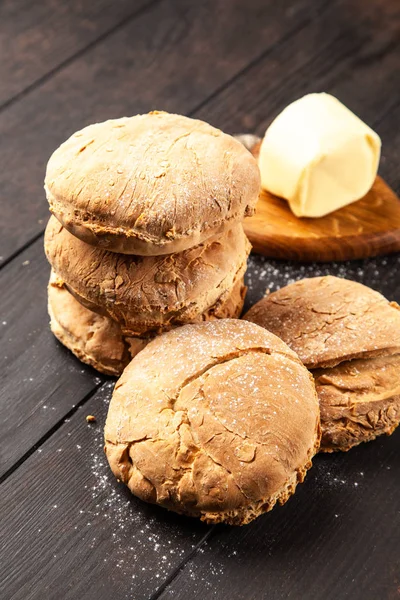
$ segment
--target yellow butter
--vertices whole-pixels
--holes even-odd
[[[323,93],[315,93],[307,95],[291,104],[280,113],[267,130],[260,148],[259,163],[263,188],[288,200],[290,207],[295,215],[301,217],[321,217],[363,197],[372,186],[376,176],[380,158],[381,140],[375,132],[333,96]]]

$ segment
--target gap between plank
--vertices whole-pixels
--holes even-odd
[[[7,108],[27,95],[31,92],[45,83],[59,72],[82,56],[88,51],[95,47],[117,31],[122,28],[136,18],[147,12],[156,5],[161,3],[165,0],[151,0],[150,2],[130,14],[114,25],[113,27],[102,34],[87,45],[76,52],[60,63],[55,67],[40,77],[25,88],[10,98],[0,105],[0,112],[4,111]]]
[[[84,404],[90,400],[99,389],[101,387],[106,383],[106,381],[102,381],[95,386],[92,390],[85,395],[83,399],[79,402],[44,434],[24,455],[19,458],[17,462],[10,467],[0,478],[0,485],[14,472],[39,448],[65,423],[65,421],[75,414]]]
[[[42,229],[34,236],[26,242],[19,248],[13,252],[10,256],[0,263],[0,270],[9,264],[23,252],[36,242],[44,233],[44,229]]]
[[[190,560],[196,556],[202,546],[214,535],[216,529],[219,526],[215,525],[210,528],[193,549],[187,556],[172,572],[166,579],[163,583],[149,599],[150,600],[157,600],[163,593],[166,589],[175,579],[178,575],[183,569]]]
[[[383,114],[379,118],[375,123],[374,121],[374,127],[377,127],[385,120],[389,113],[396,110],[399,104],[400,104],[400,100],[397,100],[397,101],[391,104]]]
[[[187,116],[192,117],[200,110],[250,70],[262,61],[269,53],[296,34],[307,25],[313,19],[308,19],[280,39],[276,44],[268,48],[218,88],[187,113]],[[47,74],[17,95],[14,99],[26,94],[36,87],[38,87],[54,74],[68,64],[83,54],[86,50],[95,45],[121,26],[121,22],[112,29],[94,42],[71,57]],[[43,235],[45,230],[43,229],[24,244],[0,264],[0,270],[4,267],[36,241]],[[163,0],[155,0],[152,4],[162,1]],[[0,106],[0,112],[6,106]],[[318,12],[318,16],[324,11],[322,10]],[[324,9],[328,4],[323,5]],[[146,8],[151,6],[149,3]],[[11,102],[12,100],[6,102]]]
[[[316,16],[319,17],[331,3],[327,1],[322,6],[317,13],[306,19],[280,39],[277,43],[263,51],[259,56],[254,59],[246,66],[213,92],[204,100],[188,112],[188,116],[192,116],[209,102],[214,99],[226,89],[265,58],[269,53],[295,35],[309,24]],[[86,403],[99,388],[103,384],[101,383],[90,392],[65,416],[61,419],[9,469],[0,477],[0,484],[6,479],[39,447],[57,430],[70,415],[74,414],[79,407]],[[39,85],[53,74],[74,60],[89,49],[104,39],[113,32],[135,17],[145,12],[154,5],[164,0],[155,0],[130,16],[83,49],[62,63],[54,70],[47,74],[18,95],[23,95],[38,85]],[[44,229],[43,229],[16,251],[0,265],[0,270],[11,262],[26,250],[44,234]]]
[[[309,17],[305,19],[295,27],[284,35],[274,44],[268,47],[238,72],[213,92],[212,94],[202,101],[193,109],[188,114],[189,118],[192,116],[198,111],[223,92],[244,75],[264,60],[267,56],[289,40],[312,22],[315,18],[319,18],[332,3],[330,0],[327,0],[318,10]]]
[[[200,110],[224,91],[241,77],[262,61],[268,54],[295,35],[309,24],[315,17],[319,17],[332,3],[328,0],[322,4],[318,11],[288,32],[277,42],[263,51],[245,67],[240,70],[228,80],[192,109],[188,111],[187,116],[192,117]],[[0,107],[0,112],[11,104],[32,91],[44,83],[54,75],[83,55],[88,50],[95,46],[117,30],[135,18],[146,12],[155,5],[165,0],[154,0],[117,24],[110,30],[70,57],[9,100]],[[43,229],[24,244],[0,264],[0,270],[2,269],[42,236],[45,230]]]

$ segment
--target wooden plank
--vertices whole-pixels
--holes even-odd
[[[216,7],[230,26],[217,28],[217,35],[210,37],[210,50],[202,49],[205,32],[214,13],[208,1],[185,12],[181,3],[159,8],[158,14],[149,13],[138,19],[106,45],[97,48],[94,56],[82,66],[82,61],[56,77],[57,83],[48,82],[45,94],[49,112],[44,113],[39,105],[44,94],[31,94],[28,102],[22,102],[6,112],[15,116],[8,136],[2,138],[2,150],[7,152],[9,164],[0,174],[3,179],[2,194],[6,197],[23,198],[22,206],[17,202],[3,202],[7,216],[2,222],[13,226],[23,242],[27,234],[26,227],[29,220],[34,231],[45,224],[31,218],[36,212],[34,197],[41,203],[38,215],[47,216],[47,208],[43,196],[41,180],[44,171],[38,154],[31,151],[37,144],[33,137],[43,125],[43,147],[47,146],[46,154],[67,134],[65,128],[74,123],[78,126],[93,119],[94,112],[100,118],[121,113],[130,101],[129,91],[132,81],[125,82],[128,87],[112,91],[106,88],[100,103],[92,88],[98,91],[105,81],[122,84],[122,78],[127,75],[134,54],[128,38],[135,34],[139,40],[135,45],[136,50],[141,50],[136,57],[138,85],[144,88],[142,99],[161,98],[188,108],[203,98],[207,75],[215,54],[231,52],[235,65],[220,58],[210,83],[216,85],[218,79],[231,73],[249,57],[249,37],[235,44],[244,19],[241,4],[234,2],[229,10],[223,1]],[[1,288],[7,290],[3,298],[2,319],[8,323],[4,333],[7,360],[2,371],[3,385],[0,394],[0,403],[6,418],[0,425],[0,434],[5,446],[0,468],[0,475],[5,473],[51,428],[92,390],[94,385],[94,372],[80,365],[69,353],[56,343],[48,329],[46,307],[46,287],[48,271],[39,240],[13,263],[8,266],[0,279]],[[159,58],[169,71],[158,87],[158,79],[153,85],[145,84],[153,68],[158,71],[151,61]],[[259,16],[264,16],[264,2],[254,2],[246,17],[254,28]],[[293,26],[292,17],[283,18],[281,27],[261,25],[272,30],[270,44],[285,27]],[[130,49],[120,70],[111,67],[110,56],[120,56],[124,47]],[[198,62],[200,66],[195,78],[196,89],[188,89],[189,71]],[[67,119],[63,119],[72,97],[86,99],[86,105],[72,104]],[[198,56],[187,57],[190,43],[198,46]],[[173,97],[169,96],[167,80],[178,86]],[[167,48],[170,59],[160,58],[160,48]],[[35,302],[26,308],[26,289]],[[181,64],[181,73],[178,78],[174,74],[175,64]],[[22,263],[30,260],[30,266],[21,275]],[[69,385],[70,369],[79,371]],[[29,179],[33,169],[37,176],[36,182]],[[111,71],[107,75],[100,72],[108,65]],[[277,17],[282,17],[279,8],[273,8]],[[92,59],[97,68],[88,66]],[[15,192],[15,185],[19,186],[19,193]]]
[[[274,291],[288,284],[303,278],[330,275],[342,277],[362,283],[380,292],[389,299],[400,303],[400,253],[388,256],[342,262],[320,263],[302,263],[269,259],[259,255],[251,255],[248,262],[248,269],[246,275],[246,282],[249,289],[245,302],[244,311],[247,311],[250,307],[264,296],[266,290]]]
[[[398,104],[389,110],[377,123],[376,128],[380,135],[383,141],[381,156],[380,170],[385,177],[390,181],[393,188],[400,194],[400,181],[399,160],[400,136],[400,100],[398,97]]]
[[[307,93],[318,91],[326,91],[336,96],[371,126],[375,126],[383,141],[381,168],[381,175],[399,193],[398,154],[394,138],[399,128],[400,120],[393,113],[393,109],[400,101],[398,44],[400,33],[400,4],[394,0],[382,3],[378,0],[361,4],[356,0],[349,0],[332,6],[316,21],[276,47],[235,82],[198,112],[198,117],[207,119],[213,124],[230,133],[252,132],[262,136],[273,119],[289,103]],[[386,121],[387,127],[383,129],[382,120]]]
[[[34,277],[34,281],[29,283],[37,298],[37,305],[29,307],[31,312],[25,310],[25,281],[18,278],[13,268],[1,283],[2,289],[11,290],[4,296],[3,301],[7,298],[8,305],[2,310],[3,319],[9,323],[13,322],[15,331],[7,345],[7,355],[10,362],[3,371],[3,376],[7,378],[7,385],[3,387],[1,395],[4,413],[8,415],[2,425],[6,441],[16,436],[19,444],[7,445],[10,455],[4,457],[2,473],[23,456],[37,441],[51,427],[93,388],[93,371],[89,383],[78,384],[71,389],[67,385],[68,379],[67,370],[71,364],[80,365],[65,351],[56,345],[47,327],[47,318],[45,306],[45,288],[48,270],[42,255],[40,240],[32,249],[27,251],[18,261],[31,260],[31,265],[38,265],[38,272]],[[23,388],[19,387],[21,376],[23,361],[29,351],[26,341],[28,332],[37,331],[28,339],[37,344],[41,354],[35,354],[35,361],[32,365],[32,374],[27,375]],[[46,419],[42,420],[41,405],[46,405],[54,383],[53,373],[62,369],[62,384],[52,397],[55,408],[46,413]],[[37,390],[32,395],[29,378],[34,376],[38,363],[49,377],[44,378]],[[262,280],[259,289],[261,294],[271,282]],[[246,93],[246,88],[241,87],[241,97],[238,89],[236,97],[239,101]],[[225,101],[225,94],[221,94],[221,101],[229,113],[229,105]],[[59,356],[54,364],[53,347],[58,348]],[[286,266],[282,266],[284,276],[291,276],[286,270]],[[256,301],[259,297],[249,295],[248,300]],[[305,39],[296,37],[299,43],[303,43]],[[389,267],[384,276],[388,278],[390,271]],[[258,273],[266,270],[260,266]],[[49,380],[53,382],[48,391]],[[11,317],[6,313],[12,309]],[[390,72],[386,79],[390,80]],[[397,128],[393,130],[397,136]],[[213,111],[216,105],[213,101]],[[278,278],[273,274],[272,279]],[[85,379],[83,372],[80,376]]]
[[[365,593],[364,598],[384,597],[389,578],[399,541],[391,532],[397,515],[399,433],[344,454],[319,457],[306,482],[286,507],[277,509],[245,528],[220,528],[209,544],[202,545],[203,537],[212,531],[193,520],[182,518],[142,503],[130,496],[125,487],[114,482],[102,455],[102,429],[113,382],[109,383],[62,426],[3,483],[0,499],[0,537],[8,542],[0,552],[0,579],[3,583],[3,597],[7,600],[54,598],[94,600],[105,597],[148,599],[169,576],[178,577],[161,598],[206,598],[259,599],[268,588],[269,598],[306,597],[321,598],[316,582],[326,577],[337,597],[345,597],[340,586],[348,583],[351,594],[356,588],[351,580],[364,557],[373,576],[371,597]],[[249,295],[248,304],[256,302],[270,283],[274,288],[302,276],[331,272],[353,278],[380,289],[390,297],[400,300],[400,282],[397,276],[400,265],[400,256],[338,265],[293,265],[252,256],[248,273]],[[186,561],[198,546],[199,552],[180,575],[176,575],[181,560]],[[65,352],[62,365],[74,386],[69,369],[74,357]],[[97,421],[94,427],[84,421],[87,414],[95,414]],[[40,351],[47,362],[46,353],[52,345],[48,339]],[[44,288],[44,282],[39,282],[32,295]],[[6,445],[21,443],[17,436]],[[336,596],[328,594],[322,582],[322,590],[329,599]],[[38,427],[38,421],[31,420],[32,429]],[[361,580],[363,593],[367,588]]]
[[[286,201],[264,190],[260,194],[255,214],[245,219],[244,230],[252,245],[253,251],[269,257],[290,260],[325,262],[338,260],[342,261],[347,260],[388,254],[400,251],[400,199],[381,177],[377,176],[372,187],[362,199],[318,219],[299,219],[294,215]],[[261,142],[257,142],[251,149],[254,156],[258,159]]]
[[[164,581],[196,547],[209,532],[210,528],[193,519],[185,519],[158,507],[149,506],[134,498],[123,484],[118,484],[109,468],[103,452],[103,427],[112,385],[106,384],[84,407],[80,409],[2,485],[0,504],[0,536],[3,542],[0,551],[1,598],[5,600],[96,600],[110,598],[129,600],[150,598]],[[97,417],[96,424],[88,424],[84,417],[90,413]]]
[[[0,437],[2,443],[0,477],[33,446],[104,378],[93,370],[80,363],[76,358],[56,341],[49,330],[46,306],[46,286],[50,269],[44,257],[41,238],[0,273],[0,288],[5,291],[2,295],[1,326],[2,367],[0,379],[0,402],[4,416],[0,423]],[[364,261],[354,261],[350,263],[331,263],[319,266],[267,260],[253,255],[250,259],[246,278],[249,290],[246,300],[246,310],[263,296],[266,289],[275,289],[293,280],[303,277],[330,273],[362,281],[373,288],[382,290],[390,299],[400,300],[400,282],[397,275],[400,270],[400,255]]]
[[[399,461],[400,436],[398,432],[390,438],[383,438],[345,454],[318,457],[306,483],[289,503],[245,528],[238,530],[220,528],[161,595],[161,599],[230,597],[234,600],[304,598],[329,600],[339,598],[371,600],[398,595],[400,566],[399,555],[400,533],[393,525],[398,521]],[[294,98],[315,89],[335,94],[378,129],[383,139],[382,172],[399,191],[398,155],[400,111],[398,91],[395,75],[398,60],[392,48],[399,22],[391,19],[392,4],[387,17],[389,21],[380,33],[376,32],[373,45],[367,44],[372,32],[374,11],[366,21],[361,13],[357,12],[357,31],[346,4],[340,27],[335,27],[334,11],[328,12],[317,26],[312,25],[274,51],[199,112],[200,116],[231,132],[255,131],[261,134],[275,115]],[[251,256],[247,276],[249,291],[245,309],[262,297],[265,289],[273,290],[302,277],[332,274],[360,281],[382,292],[389,298],[400,301],[400,254],[395,256],[343,263],[311,265],[269,260],[260,256]],[[365,23],[362,46],[356,32],[363,29],[359,23]],[[320,53],[311,60],[315,48]]]
[[[42,230],[47,214],[47,206],[43,190],[43,181],[46,162],[53,150],[72,132],[91,122],[150,110],[155,108],[184,113],[190,113],[264,51],[295,31],[307,21],[312,0],[299,0],[288,7],[273,0],[252,0],[244,4],[239,0],[203,0],[194,4],[181,0],[172,0],[155,6],[93,48],[42,85],[0,114],[0,199],[3,209],[0,231],[0,255],[3,261]]]
[[[49,276],[49,268],[42,249],[43,240],[40,239],[2,271],[0,276],[1,302],[0,343],[1,350],[0,399],[2,417],[0,421],[0,477],[14,464],[46,433],[105,378],[81,363],[55,340],[49,329],[49,318],[47,314],[47,284]]]
[[[4,0],[0,5],[0,82],[0,107],[9,102],[74,55],[82,51],[120,23],[135,14],[146,4],[145,0],[140,0],[133,5],[129,0],[120,0],[116,2],[109,0],[101,0],[92,3],[81,0],[74,0],[64,3],[57,0],[46,0],[39,2],[32,2],[28,0]]]
[[[159,600],[173,600],[224,598],[232,600],[258,600],[262,598],[280,600],[303,598],[317,600],[349,599],[354,600],[373,600],[398,597],[400,565],[398,520],[400,468],[399,454],[400,444],[400,431],[389,438],[385,437],[345,453],[317,457],[304,483],[284,507],[275,509],[248,526],[239,529],[222,528],[205,544],[161,596]]]

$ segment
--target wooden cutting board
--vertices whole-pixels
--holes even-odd
[[[244,229],[252,244],[254,251],[272,258],[287,259],[302,261],[338,261],[370,257],[400,251],[400,200],[393,190],[378,175],[372,188],[364,198],[322,218],[298,218],[291,211],[286,201],[265,191],[261,193],[254,216],[246,218],[244,222]],[[260,144],[255,136],[237,136],[252,152],[257,158]]]

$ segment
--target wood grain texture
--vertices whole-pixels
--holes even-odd
[[[400,585],[400,556],[398,549],[400,542],[398,501],[400,474],[400,429],[390,437],[382,436],[375,441],[355,448],[348,452],[317,456],[306,480],[284,507],[275,509],[248,526],[241,528],[218,527],[160,596],[160,600],[168,600],[228,598],[232,600],[285,600],[289,599],[336,600],[358,600],[397,599]],[[260,255],[250,256],[246,280],[249,290],[244,311],[264,296],[266,289],[273,291],[297,279],[330,274],[358,281],[383,293],[387,298],[400,302],[400,253],[389,256],[337,263],[309,264],[269,259]]]
[[[277,508],[248,527],[218,529],[209,545],[200,543],[212,530],[196,521],[173,515],[160,508],[148,506],[132,497],[124,486],[115,482],[103,457],[102,429],[113,385],[111,381],[66,422],[3,483],[0,498],[0,537],[8,542],[0,549],[0,578],[4,600],[106,599],[139,600],[157,597],[157,590],[169,577],[178,576],[162,598],[219,597],[246,600],[263,598],[263,590],[268,589],[269,598],[323,598],[328,582],[338,597],[348,583],[352,600],[373,600],[365,592],[363,560],[369,550],[368,573],[372,592],[391,590],[399,535],[393,525],[397,515],[399,433],[345,454],[318,458],[305,483],[284,508]],[[250,258],[246,280],[249,287],[246,307],[261,299],[266,288],[275,289],[294,279],[330,273],[355,279],[380,290],[392,299],[400,300],[400,255],[339,264],[311,265],[274,261],[255,255]],[[42,341],[35,341],[33,350],[44,360],[59,364],[57,380],[64,381],[64,374],[78,397],[75,381],[80,365],[73,356],[42,332]],[[27,296],[13,291],[14,303],[27,307]],[[199,552],[178,575],[181,561],[187,561],[199,544]],[[52,399],[60,401],[67,388],[64,383]],[[96,415],[96,425],[87,425],[86,414]],[[39,280],[34,292],[40,296],[45,282]],[[32,429],[40,428],[40,420],[32,417]],[[361,584],[361,593],[357,595],[353,578]],[[24,392],[26,405],[30,406],[30,396]],[[314,595],[307,596],[308,586]]]
[[[253,2],[248,11],[236,0],[228,4],[204,2],[188,8],[184,2],[168,3],[150,11],[52,79],[43,87],[8,109],[0,118],[0,151],[7,167],[0,171],[3,233],[1,240],[6,246],[11,238],[20,245],[32,234],[44,227],[48,214],[42,186],[45,163],[53,148],[75,129],[91,121],[156,107],[185,111],[192,108],[217,86],[221,80],[225,81],[260,50],[250,44],[254,28],[268,35],[268,44],[273,44],[283,32],[293,27],[307,7],[307,2],[297,5],[297,12],[285,16],[285,12],[271,2]],[[0,285],[7,291],[2,299],[2,313],[8,326],[4,330],[3,387],[0,393],[1,402],[7,415],[0,427],[4,442],[1,461],[0,474],[4,474],[17,461],[76,404],[80,402],[94,387],[94,372],[83,366],[55,341],[48,330],[46,306],[46,288],[48,269],[39,240],[7,268]],[[215,9],[224,18],[205,44],[206,32],[210,29]],[[244,22],[248,24],[248,33],[237,41]],[[69,369],[80,372],[69,386]],[[264,18],[270,9],[280,25]],[[31,262],[21,279],[21,264],[27,260]],[[31,299],[29,311],[26,307],[26,285]],[[116,64],[110,57],[124,57]],[[129,77],[130,72],[137,74],[135,78]],[[137,89],[137,97],[130,92]],[[189,73],[197,66],[195,74]],[[43,370],[43,377],[36,378]]]
[[[291,102],[307,93],[324,91],[333,94],[378,132],[383,143],[380,167],[380,174],[396,193],[400,193],[400,174],[398,170],[400,117],[397,108],[400,103],[399,81],[400,71],[397,47],[400,39],[400,4],[394,1],[382,2],[375,0],[366,3],[359,0],[341,0],[327,8],[318,19],[299,29],[295,35],[277,45],[259,61],[247,69],[245,73],[205,106],[197,115],[229,133],[252,132],[262,136],[274,118]]]
[[[390,438],[380,438],[376,441],[356,448],[347,453],[316,457],[305,482],[285,506],[274,510],[248,526],[238,529],[220,528],[159,598],[175,600],[225,598],[232,600],[279,600],[296,599],[329,600],[358,600],[397,599],[399,594],[400,568],[398,518],[398,499],[400,475],[400,462],[398,458],[399,432]]]
[[[94,600],[114,598],[118,600],[142,600],[150,598],[164,581],[195,548],[211,528],[194,520],[183,518],[135,499],[122,484],[118,484],[108,467],[103,450],[103,428],[112,385],[106,384],[84,407],[80,409],[3,484],[0,500],[0,538],[8,543],[0,545],[1,600]],[[88,413],[96,416],[96,423],[88,424],[85,418]]]
[[[103,457],[101,432],[112,384],[93,396],[64,423],[64,417],[96,387],[96,373],[85,367],[55,341],[49,332],[45,304],[48,271],[39,240],[2,271],[1,351],[3,384],[0,393],[1,416],[8,421],[0,433],[0,449],[10,466],[26,452],[33,452],[2,484],[0,499],[0,597],[5,600],[76,600],[198,598],[267,599],[366,600],[399,598],[400,570],[398,515],[399,475],[399,432],[343,455],[318,457],[307,479],[289,503],[242,529],[220,528],[214,529],[139,502],[112,478]],[[42,186],[43,169],[49,153],[71,130],[93,120],[157,106],[196,114],[232,132],[257,130],[262,134],[269,121],[293,98],[314,89],[333,92],[379,131],[384,143],[381,174],[399,191],[400,110],[397,73],[398,3],[354,0],[321,3],[297,2],[207,2],[193,3],[164,1],[160,7],[124,28],[4,112],[0,120],[2,234],[7,255],[40,231],[47,216]],[[278,261],[253,254],[249,260],[247,308],[262,297],[266,289],[275,289],[299,278],[330,273],[358,280],[400,302],[400,255],[342,263],[308,264]],[[91,412],[98,420],[89,426],[84,418]]]
[[[190,3],[185,0],[169,0],[150,9],[63,69],[48,81],[0,114],[0,160],[3,167],[0,172],[0,200],[2,207],[2,219],[0,225],[0,261],[4,260],[42,230],[47,213],[47,205],[43,189],[43,182],[46,163],[52,151],[74,131],[92,122],[148,111],[155,108],[184,113],[191,113],[245,68],[264,51],[295,31],[308,17],[312,0],[291,0],[280,4],[271,0],[251,0],[245,4],[240,0],[205,0]]]
[[[43,240],[41,238],[0,273],[1,305],[0,340],[0,404],[1,408],[0,431],[0,477],[10,468],[62,418],[105,378],[81,363],[56,341],[49,329],[49,318],[47,312],[47,285],[50,269],[43,252]]]
[[[244,220],[244,229],[255,251],[269,257],[291,260],[320,262],[366,258],[400,251],[400,199],[378,175],[371,189],[364,198],[324,217],[316,219],[306,218],[297,218],[290,209],[286,201],[264,190],[260,195],[256,208],[256,214]],[[260,142],[251,148],[253,155],[257,158],[259,154]]]
[[[270,259],[262,255],[252,254],[249,258],[245,281],[248,289],[243,311],[245,312],[263,297],[267,291],[274,291],[293,282],[306,277],[316,277],[331,275],[357,281],[378,291],[391,301],[400,302],[400,252],[386,257],[379,257],[341,262],[315,263],[302,263],[295,261],[285,261],[277,259]]]
[[[130,496],[125,487],[114,482],[103,459],[101,432],[112,386],[112,381],[66,423],[3,484],[0,502],[0,535],[7,543],[0,558],[0,577],[4,600],[56,598],[95,600],[111,597],[135,599],[150,598],[157,588],[190,554],[209,530],[195,521],[172,515],[161,509],[147,506]],[[319,458],[306,483],[284,509],[277,509],[248,528],[238,529],[221,528],[224,537],[205,546],[168,591],[167,597],[188,597],[184,593],[207,597],[229,597],[229,581],[235,582],[231,598],[262,598],[262,588],[267,586],[272,598],[283,588],[282,599],[291,584],[293,596],[315,582],[300,574],[300,566],[316,578],[316,569],[327,561],[331,569],[343,568],[341,554],[333,552],[329,543],[325,554],[325,536],[334,538],[342,547],[353,548],[357,524],[344,537],[348,524],[369,506],[368,519],[361,521],[361,527],[370,526],[371,513],[383,536],[369,563],[369,569],[375,580],[373,590],[385,588],[392,581],[387,570],[377,571],[375,561],[384,542],[394,557],[393,541],[387,539],[388,521],[396,544],[399,540],[392,526],[398,482],[397,471],[391,473],[386,467],[396,468],[399,433],[389,439],[383,439],[364,447],[369,449],[365,459],[359,459],[360,448],[346,455]],[[391,298],[400,300],[399,255],[344,264],[308,265],[270,261],[261,256],[251,256],[247,278],[249,290],[247,306],[259,300],[267,287],[279,287],[293,279],[329,272],[358,280],[379,289]],[[69,384],[78,398],[83,386],[79,373],[81,364],[53,340],[45,328],[40,339],[28,345],[27,352],[35,353],[50,370],[49,377],[38,390],[37,400],[52,383],[61,385],[50,401],[61,402]],[[18,266],[45,320],[44,276],[36,270],[29,274],[35,263],[33,259],[29,265],[13,263],[2,274]],[[38,382],[37,367],[30,372],[36,379],[22,390],[24,405],[28,408]],[[25,308],[29,322],[32,317],[26,295],[11,289],[13,304]],[[41,426],[40,413],[30,418],[31,428],[24,434],[31,442]],[[352,480],[362,483],[360,472],[364,469],[369,478],[368,487],[353,491]],[[318,555],[317,565],[310,571],[306,560],[311,556]],[[13,442],[7,439],[7,448],[21,442],[17,425]],[[95,429],[85,423],[86,414],[96,415]],[[335,534],[337,518],[333,514],[341,514],[344,528]],[[14,335],[24,348],[29,336]],[[40,258],[37,266],[47,274],[44,258]],[[344,484],[333,480],[345,480],[352,494],[344,493]],[[18,372],[26,370],[30,358],[26,357]],[[229,567],[241,574],[225,576]],[[54,363],[59,366],[56,378],[51,367]],[[7,282],[21,281],[21,277],[11,277]],[[3,401],[3,414],[11,408]],[[296,564],[305,551],[304,563]],[[378,534],[373,528],[371,544]],[[327,479],[325,471],[334,468]],[[352,599],[365,598],[354,594]],[[256,560],[256,548],[261,553]]]
[[[136,13],[146,4],[145,0],[139,0],[133,4],[127,0],[100,0],[96,2],[88,2],[84,0],[71,0],[67,3],[56,0],[46,0],[39,2],[32,2],[28,0],[4,0],[0,5],[0,107],[32,85],[74,55],[82,50],[126,18]]]

